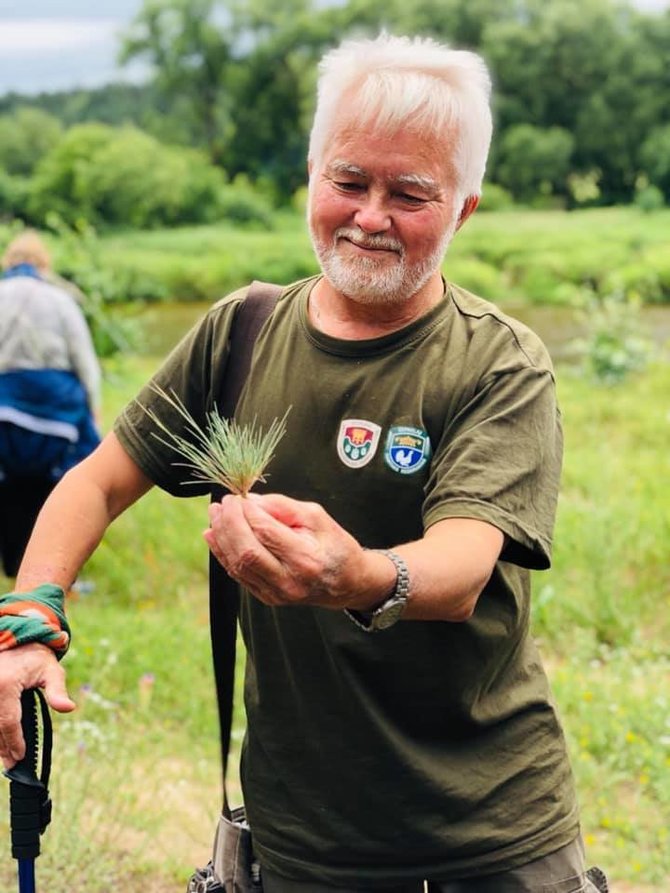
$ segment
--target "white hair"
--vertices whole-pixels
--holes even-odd
[[[452,158],[459,179],[458,190],[463,197],[480,194],[492,132],[492,120],[490,106],[491,81],[486,65],[480,56],[468,51],[452,49],[429,38],[396,37],[383,33],[374,39],[348,40],[326,54],[320,62],[316,109],[309,143],[309,161],[318,169],[345,98],[349,108],[355,108],[357,122],[390,133],[409,126],[445,137],[445,153],[452,151],[456,137],[455,154]]]

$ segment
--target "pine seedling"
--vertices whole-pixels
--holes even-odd
[[[181,415],[192,435],[190,439],[174,432],[151,409],[141,407],[165,436],[152,432],[155,438],[181,455],[187,461],[176,463],[191,469],[193,480],[184,483],[195,483],[203,481],[224,486],[233,493],[246,496],[256,481],[265,481],[264,472],[286,430],[286,421],[290,407],[281,419],[275,419],[266,432],[256,425],[256,420],[248,426],[241,426],[234,420],[223,418],[215,408],[207,414],[206,429],[202,429],[173,391],[169,394],[153,383],[151,388]]]

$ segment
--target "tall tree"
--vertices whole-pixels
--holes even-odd
[[[311,0],[287,0],[279,6],[269,6],[260,0],[146,0],[123,43],[121,61],[144,57],[152,64],[156,85],[172,102],[172,117],[178,108],[181,119],[190,119],[195,141],[207,146],[212,161],[230,167],[232,174],[244,171],[255,177],[267,176],[279,184],[279,195],[287,195],[304,175],[301,167],[305,133],[301,127],[301,81],[308,67],[299,47],[310,44]],[[302,33],[296,26],[304,25]]]
[[[147,0],[134,20],[123,42],[120,54],[121,63],[138,58],[147,60],[152,65],[156,86],[169,97],[179,96],[185,99],[184,112],[191,117],[192,126],[206,147],[212,162],[220,162],[230,127],[230,98],[226,88],[234,49],[235,33],[229,11],[215,0]]]

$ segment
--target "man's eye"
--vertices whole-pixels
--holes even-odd
[[[408,204],[419,205],[424,204],[426,200],[422,197],[406,193],[398,193],[398,198],[402,201]]]
[[[361,191],[365,188],[362,184],[356,182],[344,181],[335,181],[336,186],[343,191],[353,193]]]

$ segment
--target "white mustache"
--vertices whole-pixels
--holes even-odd
[[[350,227],[341,227],[336,230],[334,235],[336,239],[345,238],[352,242],[357,246],[365,248],[395,251],[401,254],[403,253],[403,245],[398,241],[382,235],[374,234],[367,234],[358,228]]]

